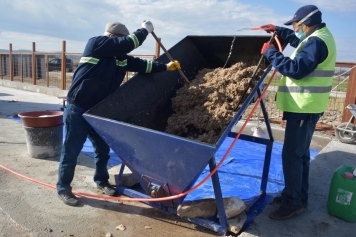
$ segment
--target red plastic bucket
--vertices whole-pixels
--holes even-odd
[[[23,125],[27,127],[38,128],[50,127],[57,126],[63,124],[63,112],[61,111],[31,111],[33,112],[29,112],[19,113],[18,115],[21,119],[23,123]]]

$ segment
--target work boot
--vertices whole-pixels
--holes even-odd
[[[108,183],[106,183],[101,185],[97,184],[97,188],[100,190],[104,191],[105,194],[109,196],[115,196],[117,194],[116,189],[115,189]]]
[[[58,196],[66,205],[75,206],[77,205],[79,201],[75,195],[69,190],[58,191]]]
[[[280,206],[276,211],[272,212],[269,216],[271,219],[278,220],[282,220],[287,219],[295,215],[302,213],[304,210],[304,208],[303,207],[297,208],[291,208],[291,209]]]
[[[283,200],[283,197],[281,196],[276,196],[275,198],[274,196],[273,202],[279,204],[281,204]],[[306,201],[302,201],[302,204],[304,208],[307,208],[308,206],[308,202]]]

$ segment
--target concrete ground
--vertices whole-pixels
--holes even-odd
[[[58,198],[54,189],[28,181],[0,168],[0,236],[104,236],[109,232],[114,236],[217,236],[217,233],[196,225],[178,217],[166,215],[144,203],[109,201],[92,199],[79,196],[80,204],[77,208],[64,205]],[[237,235],[246,237],[259,236],[354,236],[355,225],[329,215],[326,208],[329,189],[333,173],[340,165],[348,165],[356,167],[356,144],[344,144],[330,137],[326,137],[316,133],[313,139],[312,149],[322,150],[311,163],[310,180],[310,196],[309,205],[304,213],[289,220],[281,221],[275,221],[268,218],[269,213],[278,207],[276,204],[269,205],[244,232]],[[45,110],[58,110],[62,105],[62,100],[57,97],[63,95],[63,91],[42,91],[34,86],[28,86],[0,83],[0,165],[26,176],[52,185],[56,184],[59,157],[47,159],[39,159],[31,158],[27,153],[25,132],[21,124],[6,116],[26,111]],[[80,154],[74,180],[72,184],[74,190],[95,194],[99,194],[92,179],[93,171],[93,160],[84,154]],[[273,135],[277,141],[283,141],[283,128],[273,125]],[[121,224],[125,226],[127,230],[122,231],[115,228]],[[250,133],[253,122],[245,129],[246,133]]]

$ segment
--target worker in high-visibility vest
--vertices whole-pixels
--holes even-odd
[[[83,117],[82,114],[100,102],[117,89],[118,89],[124,78],[127,71],[145,73],[151,73],[167,71],[173,71],[181,68],[178,61],[171,62],[167,64],[157,61],[149,61],[134,57],[127,54],[142,44],[149,33],[153,31],[153,24],[149,21],[144,21],[141,28],[130,34],[128,30],[124,24],[117,22],[108,22],[105,29],[104,35],[90,38],[81,57],[79,65],[74,74],[72,83],[69,89],[67,97],[67,105],[64,111],[65,137],[60,158],[58,173],[57,192],[59,197],[65,204],[73,206],[78,205],[78,198],[71,192],[72,188],[70,185],[73,179],[78,156],[87,138],[93,143],[95,158],[94,156],[95,166],[94,180],[98,189],[102,190],[106,194],[112,196],[116,195],[116,190],[108,183],[109,177],[107,167],[109,156],[110,148],[106,143],[93,129]]]
[[[309,175],[310,155],[310,144],[317,123],[327,106],[328,100],[332,85],[336,59],[336,47],[334,39],[330,31],[322,21],[322,14],[316,6],[312,5],[307,5],[298,9],[293,18],[285,23],[285,25],[293,25],[294,31],[286,28],[269,24],[262,26],[268,33],[277,31],[277,36],[285,42],[296,48],[293,54],[289,57],[285,56],[275,48],[273,44],[265,43],[262,48],[261,53],[266,56],[273,67],[282,74],[277,93],[276,100],[277,108],[283,111],[283,120],[286,120],[285,136],[282,154],[282,162],[285,186],[280,196],[274,197],[274,202],[281,204],[279,208],[270,214],[270,218],[278,220],[289,218],[304,211],[308,204]]]

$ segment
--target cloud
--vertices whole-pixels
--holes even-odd
[[[0,45],[3,46],[7,45],[7,47],[1,47],[4,49],[8,49],[10,42],[12,45],[12,50],[18,50],[23,49],[32,50],[32,42],[35,42],[35,51],[50,52],[62,51],[62,43],[63,39],[58,38],[54,37],[51,37],[44,35],[31,34],[15,32],[7,31],[3,31],[5,32],[0,32]],[[76,52],[80,52],[84,49],[86,41],[85,42],[81,41],[74,41],[70,40],[66,42],[66,52]],[[80,51],[77,50],[81,49]]]
[[[156,34],[161,38],[167,48],[171,47],[187,35],[233,35],[238,29],[260,25],[263,22],[273,22],[277,19],[287,20],[276,16],[273,10],[260,5],[252,5],[230,0],[222,1],[212,0],[208,1],[204,0],[157,1],[149,0],[133,0],[129,2],[120,0],[106,0],[99,3],[93,0],[81,1],[63,0],[59,2],[43,0],[3,0],[0,16],[1,25],[0,32],[21,32],[32,36],[39,35],[42,40],[47,35],[49,40],[53,40],[51,37],[68,41],[87,41],[90,37],[103,34],[105,25],[109,21],[119,21],[125,24],[131,32],[141,27],[141,21],[150,19],[154,25]],[[149,36],[147,41],[137,51],[146,51],[156,44]],[[253,34],[257,32],[242,32],[246,34]],[[38,41],[35,37],[29,42]],[[84,47],[80,47],[75,51],[80,51]],[[15,45],[15,41],[9,41]],[[43,44],[39,41],[38,45]]]
[[[315,0],[311,3],[311,1],[309,0],[293,0],[294,2],[301,3],[307,5],[312,4],[315,5],[322,10],[324,9],[333,12],[337,12],[346,13],[355,12],[356,10],[356,1],[354,0],[344,0],[338,4],[338,3],[335,2],[335,0]]]
[[[251,3],[247,1],[227,0],[178,0],[174,1],[162,0],[106,0],[102,1],[90,0],[63,0],[59,1],[37,0],[2,0],[0,11],[0,48],[7,49],[10,42],[14,49],[32,49],[32,42],[36,42],[36,50],[41,51],[56,51],[61,50],[62,40],[67,42],[67,52],[76,53],[82,53],[87,40],[91,37],[103,34],[105,26],[108,21],[119,21],[125,24],[131,33],[141,27],[142,20],[152,20],[156,35],[161,38],[162,43],[168,50],[188,35],[239,35],[266,34],[262,31],[252,31],[243,29],[270,23],[280,25],[289,20],[295,9],[284,11],[275,6],[268,5],[261,0]],[[333,11],[344,11],[345,15],[350,11],[355,11],[355,0],[346,0],[341,4],[337,4],[333,1],[328,0],[318,1],[313,2],[322,9]],[[131,53],[138,54],[154,54],[156,42],[153,37],[149,35],[143,45]],[[335,26],[328,23],[337,39],[336,31],[340,31],[339,24],[331,18],[326,22],[332,22]],[[294,3],[309,4],[309,1],[299,0],[287,1],[284,7]],[[351,43],[345,40],[345,47],[353,47]],[[345,30],[338,34],[344,34]],[[326,19],[330,16],[325,14]]]

